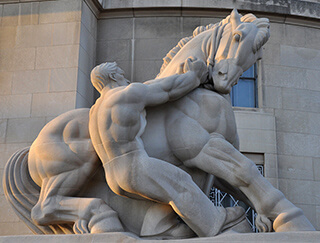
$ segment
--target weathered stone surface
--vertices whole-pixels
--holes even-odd
[[[41,93],[33,94],[32,105],[32,110],[31,115],[32,117],[51,116],[56,116],[74,108],[75,106],[75,92],[59,92],[55,93]]]
[[[24,118],[12,119],[8,119],[8,123],[6,135],[6,142],[9,143],[19,143],[32,142],[37,136],[45,124],[45,119],[44,117],[42,118]]]
[[[35,65],[36,69],[60,68],[73,67],[77,67],[78,63],[79,51],[79,45],[66,45],[64,46],[58,46],[38,47],[37,49],[37,53]]]
[[[13,118],[24,117],[28,117],[30,116],[31,102],[31,94],[27,94],[23,95],[18,95],[4,96],[0,96],[0,105],[1,103],[0,110],[0,118]]]
[[[12,94],[25,94],[32,93],[47,92],[49,87],[50,71],[51,70],[30,70],[26,71],[20,71],[14,72],[13,76],[12,87]]]
[[[54,243],[58,241],[63,241],[73,243],[78,243],[93,242],[91,243],[108,241],[113,242],[143,242],[150,243],[159,242],[156,240],[138,239],[131,234],[127,233],[106,233],[104,234],[96,234],[74,235],[56,235],[48,236],[50,235],[42,236],[37,235],[31,236],[4,236],[0,237],[0,242],[13,243],[18,241],[22,241],[26,243],[31,243],[45,241],[49,243]],[[205,238],[187,239],[175,240],[175,242],[187,242],[191,243],[204,242],[269,242],[316,242],[320,236],[319,232],[293,232],[289,233],[271,233],[251,234],[253,233],[245,234],[233,234],[233,233],[221,235],[216,237]],[[172,242],[172,240],[162,240],[161,242]]]
[[[283,155],[278,155],[279,178],[283,178],[299,180],[313,180],[313,167],[312,158],[310,157],[287,156]]]

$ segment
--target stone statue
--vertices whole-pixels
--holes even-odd
[[[160,72],[156,79],[142,84],[133,84],[126,86],[128,81],[124,79],[122,70],[113,64],[103,64],[94,69],[91,80],[102,95],[91,109],[78,109],[63,114],[46,125],[30,148],[16,152],[8,162],[5,170],[4,191],[17,213],[35,233],[89,233],[128,231],[142,237],[175,238],[216,235],[232,227],[244,231],[244,216],[240,209],[225,209],[213,207],[200,189],[204,191],[211,186],[210,175],[214,175],[214,184],[253,205],[258,214],[257,225],[260,231],[286,231],[315,230],[300,210],[290,202],[260,174],[253,163],[238,151],[239,145],[233,111],[227,95],[243,72],[261,57],[261,48],[269,36],[268,20],[249,14],[242,17],[235,10],[218,24],[198,27],[191,37],[184,38],[166,56]],[[105,72],[111,66],[116,70]]]

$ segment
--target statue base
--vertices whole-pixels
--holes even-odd
[[[91,243],[100,242],[98,243],[107,242],[154,242],[152,243],[161,242],[171,242],[174,240],[165,240],[145,239],[139,238],[130,233],[122,233],[118,232],[118,233],[91,234],[77,235],[36,235],[14,236],[0,236],[0,243],[14,243],[18,242],[31,243],[41,242],[52,243],[60,242],[71,243],[82,243],[93,242]],[[271,233],[227,233],[219,235],[215,237],[201,238],[195,238],[176,240],[173,242],[188,242],[192,243],[215,242],[291,242],[317,242],[320,238],[320,231],[303,231],[299,232]]]

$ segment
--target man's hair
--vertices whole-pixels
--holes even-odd
[[[110,82],[113,81],[117,81],[112,78],[113,75],[111,74],[117,73],[117,70],[118,66],[116,62],[105,62],[107,63],[103,63],[95,67],[91,72],[91,81],[93,85],[97,90],[100,93],[105,86]]]

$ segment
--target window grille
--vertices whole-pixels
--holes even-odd
[[[237,200],[231,195],[220,190],[216,188],[212,187],[209,195],[209,199],[217,206],[229,207],[240,206],[244,208],[247,214],[246,218],[253,232],[258,232],[258,231],[255,225],[255,221],[257,214],[254,210],[254,209],[245,204],[244,202]],[[257,168],[262,175],[264,174],[264,169],[263,165],[257,165]]]

